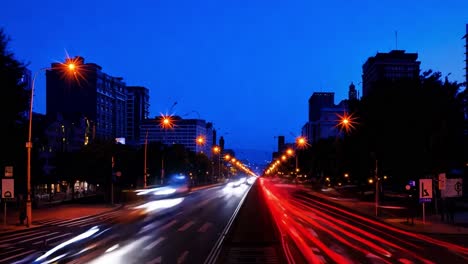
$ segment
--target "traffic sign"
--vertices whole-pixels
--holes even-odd
[[[445,190],[446,186],[446,174],[444,173],[440,173],[438,176],[438,182],[439,190]]]
[[[461,197],[463,194],[463,179],[461,178],[456,178],[454,179],[446,179],[446,189],[441,191],[441,196],[445,198],[446,197]]]
[[[14,179],[2,179],[2,198],[14,198]]]
[[[424,202],[430,201],[431,198],[432,200],[432,179],[420,179],[419,182],[419,198],[424,200]]]
[[[13,177],[13,166],[5,166],[5,177]]]

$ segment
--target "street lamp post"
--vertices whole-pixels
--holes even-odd
[[[166,130],[170,128],[172,129],[174,126],[173,121],[171,117],[173,117],[170,115],[161,115],[161,121],[160,125],[164,130],[164,135],[162,144],[164,145]],[[165,184],[164,183],[165,172],[164,167],[164,153],[162,153],[161,164],[161,185]],[[174,106],[176,104],[175,102]]]
[[[34,97],[35,81],[38,73],[52,68],[41,68],[40,70],[36,71],[33,77],[31,85],[30,103],[29,114],[28,138],[28,140],[26,143],[27,155],[27,196],[26,207],[27,227],[31,226],[32,222],[32,212],[31,189],[31,161],[32,139],[32,129],[33,107]],[[76,66],[74,62],[69,62],[67,64],[63,64],[68,68],[69,71],[75,72]]]
[[[146,129],[145,139],[144,152],[144,179],[143,177],[144,183],[144,188],[148,187],[147,186],[147,154],[148,136],[148,129]]]
[[[218,159],[218,179],[221,175],[221,148],[219,146],[215,146],[213,147],[213,151],[216,155],[217,153]]]
[[[376,218],[378,216],[379,198],[379,186],[378,169],[378,161],[376,158],[375,163],[375,214]]]

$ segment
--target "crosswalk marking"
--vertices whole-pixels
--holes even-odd
[[[2,239],[2,243],[3,243],[16,240],[17,239],[23,239],[27,237],[35,236],[41,234],[47,233],[50,231],[41,231],[37,232],[25,235],[21,234],[21,233],[16,235],[16,237],[11,237],[7,239]]]
[[[36,251],[37,250],[28,250],[30,251],[23,252],[19,254],[8,257],[9,258],[4,258],[0,260],[0,263],[11,263],[8,261],[19,257],[28,255]]]
[[[17,251],[21,251],[25,249],[22,248],[18,248],[14,249],[10,249],[7,251],[1,252],[0,255],[1,257],[1,255],[10,254]]]
[[[173,220],[167,224],[166,224],[160,228],[162,229],[160,230],[164,230],[169,228],[178,222],[176,221],[178,220]]]
[[[20,243],[28,242],[34,240],[39,239],[45,237],[46,237],[60,233],[58,232],[51,232],[53,233],[44,234],[44,235],[31,238],[25,240],[21,240]]]
[[[59,238],[63,238],[62,237],[70,235],[72,233],[64,233],[66,234],[62,234],[52,238],[49,238],[45,240],[46,242],[47,243],[48,243],[53,240],[55,240]],[[42,243],[45,241],[41,241],[33,243],[35,245],[37,245]]]
[[[208,222],[206,223],[198,229],[199,234],[200,233],[203,233],[207,231],[212,225],[212,224]]]
[[[184,251],[181,255],[177,260],[177,264],[180,264],[186,261],[186,259],[189,253],[189,251]]]
[[[161,237],[159,238],[144,248],[145,250],[149,250],[153,248],[157,245],[164,240],[165,240],[165,237]]]
[[[162,263],[162,258],[163,257],[159,256],[154,259],[150,261],[146,262],[146,264],[157,264]]]
[[[189,228],[194,224],[194,221],[190,221],[178,229],[179,232],[185,231]]]

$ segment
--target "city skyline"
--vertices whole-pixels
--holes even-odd
[[[315,92],[336,92],[335,104],[347,97],[349,84],[353,82],[362,95],[362,66],[367,59],[381,52],[399,49],[418,54],[422,71],[431,69],[450,76],[450,80],[464,81],[464,41],[466,18],[463,13],[468,7],[463,1],[457,1],[450,6],[437,6],[433,0],[422,6],[415,3],[394,1],[376,4],[323,3],[319,6],[299,1],[285,5],[271,2],[245,3],[196,3],[188,2],[184,5],[173,3],[141,4],[137,6],[126,6],[124,2],[93,3],[93,12],[85,13],[90,2],[66,3],[51,1],[38,3],[31,1],[28,9],[21,8],[18,3],[5,3],[6,18],[0,25],[11,38],[10,49],[20,61],[31,62],[28,67],[33,73],[55,61],[62,61],[67,52],[70,57],[81,56],[102,66],[105,72],[113,76],[121,76],[127,85],[146,86],[150,91],[150,118],[174,109],[174,114],[193,118],[196,110],[202,119],[212,120],[219,136],[224,136],[229,149],[252,149],[271,153],[276,147],[275,136],[285,135],[287,143],[293,141],[292,134],[299,135],[302,126],[308,117],[308,98]],[[38,76],[34,111],[45,114],[45,76]],[[335,4],[340,4],[342,8],[334,9]]]

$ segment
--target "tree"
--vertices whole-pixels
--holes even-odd
[[[0,164],[2,167],[10,165],[14,165],[14,171],[16,178],[25,178],[17,175],[24,175],[24,167],[26,154],[25,153],[25,141],[26,143],[25,129],[26,125],[24,115],[28,108],[29,98],[29,94],[24,88],[24,84],[21,80],[25,69],[25,65],[14,58],[14,55],[8,48],[9,37],[4,33],[3,29],[0,29],[0,120],[2,120],[3,139],[2,148],[0,148]]]
[[[394,177],[398,186],[404,186],[409,179],[417,179],[428,174],[435,174],[463,166],[463,104],[459,92],[461,85],[455,82],[449,82],[447,78],[443,81],[439,72],[428,71],[422,74],[419,80],[383,81],[378,83],[374,93],[364,98],[352,109],[360,119],[359,126],[354,134],[346,139],[352,147],[352,153],[348,153],[354,171],[363,178],[371,176],[375,166],[375,160],[377,158],[381,174],[389,174]]]

